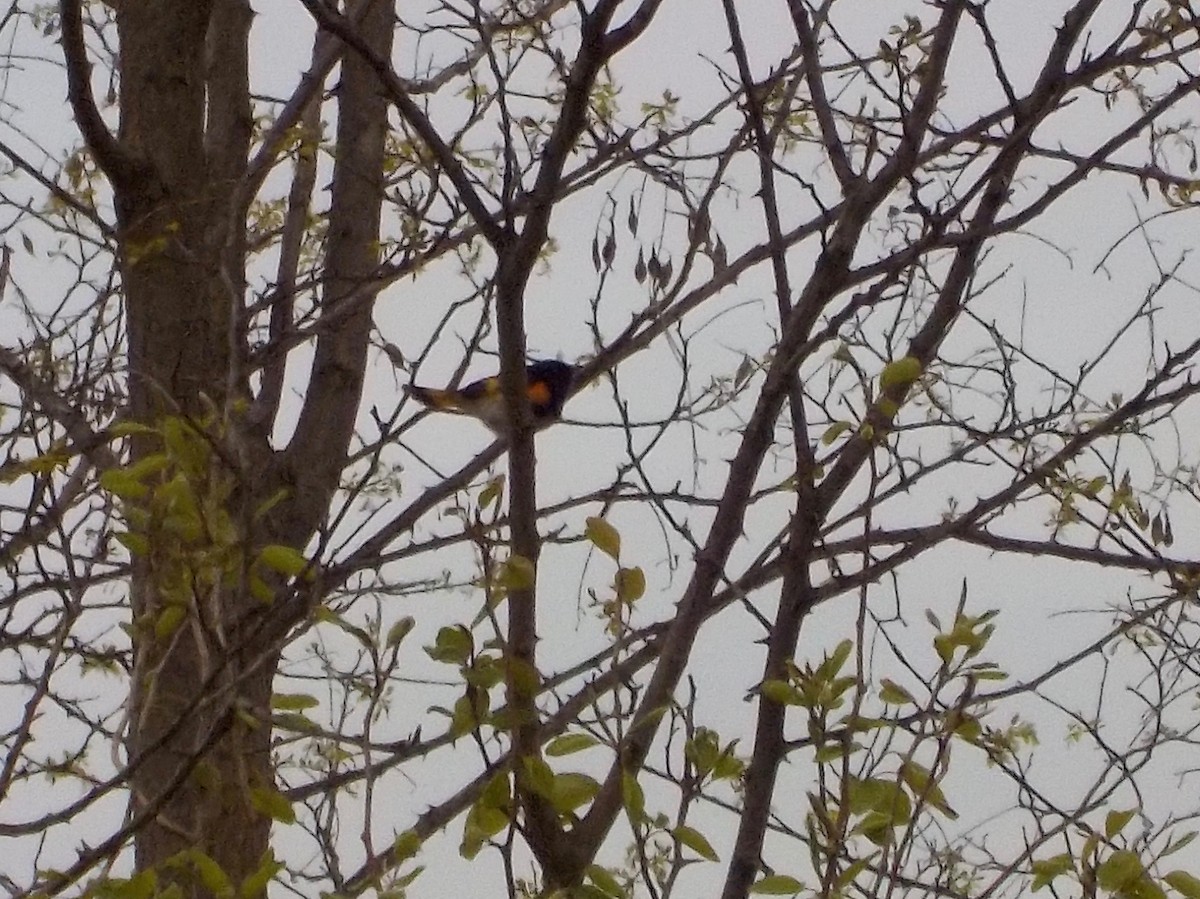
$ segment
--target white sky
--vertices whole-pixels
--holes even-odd
[[[1131,181],[1093,178],[1022,234],[1003,239],[980,268],[980,280],[1009,271],[974,307],[979,319],[1024,336],[1028,351],[1070,374],[1095,355],[1154,279],[1143,240],[1129,240],[1095,272],[1106,250],[1141,216],[1162,209],[1156,193],[1146,202]],[[998,607],[997,633],[986,655],[1017,679],[1032,677],[1111,626],[1105,610],[1153,591],[1147,582],[1062,562],[1006,557],[951,544],[905,567],[897,581],[870,588],[872,610],[886,617],[899,594],[904,617],[886,630],[926,672],[935,666],[924,608],[949,621],[965,580],[970,613]],[[617,258],[603,292],[601,325],[610,339],[648,299],[632,273],[638,247],[624,227],[628,196],[642,181],[631,172],[562,205],[552,224],[558,250],[528,292],[529,345],[538,355],[576,359],[594,350],[587,325],[590,301],[601,287],[590,260],[592,235],[610,189],[616,198]],[[622,121],[637,121],[639,103],[656,101],[666,89],[681,97],[680,115],[698,114],[719,89],[716,68],[733,69],[719,3],[709,0],[667,1],[649,34],[613,66]],[[693,655],[698,720],[749,752],[754,706],[745,699],[761,675],[761,633],[748,616],[732,607],[703,630]],[[571,401],[564,422],[539,436],[539,496],[543,504],[607,486],[626,455],[621,431],[585,426],[614,420],[612,391],[600,384]],[[547,548],[540,572],[541,658],[546,670],[561,670],[600,648],[604,637],[584,591],[605,591],[612,563],[575,545]],[[760,266],[684,324],[693,341],[692,392],[771,347],[775,325],[769,271]],[[476,755],[467,740],[380,782],[370,825],[378,848],[479,769]],[[746,401],[700,429],[674,428],[647,462],[660,487],[715,494],[735,448]],[[423,349],[446,304],[467,292],[452,260],[386,289],[376,306],[379,331],[411,358]],[[983,826],[1000,858],[1014,851],[1029,820],[1013,813],[1014,786],[960,750],[944,789],[962,816],[952,833]],[[27,152],[18,126],[60,158],[72,133],[59,70],[32,57],[12,72],[0,98],[18,108],[2,139]],[[635,622],[668,620],[691,567],[685,545],[675,542],[681,571],[670,572],[659,530],[646,508],[626,504],[609,515],[624,537],[623,563],[643,566],[650,585]],[[1038,725],[1040,742],[1028,777],[1064,803],[1077,794],[1100,763],[1093,746],[1068,744],[1066,720],[1047,704],[1025,700],[996,714],[995,727],[1017,712]],[[306,16],[292,0],[255,3],[255,90],[286,96],[308,56],[312,36]],[[472,619],[479,593],[465,588],[382,602],[387,622],[413,614],[418,626],[405,645],[407,677],[445,679],[454,673],[421,653],[443,624]],[[991,5],[998,40],[1019,92],[1027,87],[1067,3]],[[422,899],[468,889],[480,896],[502,896],[497,856],[486,851],[469,866],[457,857],[460,821],[421,854],[428,869],[409,892]],[[967,505],[1005,473],[958,467],[883,507],[876,525],[903,526],[936,520],[952,497]],[[679,374],[665,340],[621,365],[618,373],[633,420],[649,419],[671,405]],[[979,47],[964,46],[949,70],[948,123],[960,124],[996,104],[1000,96]],[[490,440],[476,423],[436,416],[411,433],[412,447],[449,471],[472,459]],[[736,170],[738,194],[721,197],[717,223],[731,258],[765,238],[749,156]],[[929,5],[884,0],[837,3],[836,21],[856,47],[870,52],[906,11],[933,19]],[[459,690],[396,684],[391,713],[374,728],[375,740],[402,739],[420,723],[427,738],[441,729],[426,707],[451,704]],[[783,2],[740,4],[756,74],[762,76],[793,44]],[[1186,760],[1167,755],[1143,777],[1146,812],[1160,825],[1167,814],[1195,814],[1195,783],[1176,778]],[[1087,383],[1088,395],[1101,402],[1113,391],[1131,392],[1146,372],[1144,328],[1125,341]],[[854,597],[826,604],[805,624],[797,658],[817,659],[853,630]],[[1163,292],[1155,344],[1181,345],[1197,336],[1196,293],[1181,282]],[[120,805],[110,800],[47,845],[41,866],[67,864],[82,841],[95,842],[119,822]],[[45,260],[51,238],[30,226],[40,254],[17,252],[13,276],[28,295],[50,294],[73,274]],[[1046,138],[1087,150],[1114,130],[1097,102],[1079,103]],[[755,506],[730,567],[737,572],[784,523],[788,507],[782,499]],[[791,825],[802,825],[812,770],[800,757],[783,770],[776,811]],[[23,820],[79,791],[71,782],[50,789],[36,783],[0,803],[0,821]],[[1095,661],[1045,688],[1055,700],[1091,713],[1102,669]],[[1167,265],[1194,244],[1194,213],[1161,218],[1147,229]],[[1135,696],[1112,687],[1102,709],[1107,737],[1117,746],[1132,733],[1139,707]],[[360,794],[345,798],[339,846],[347,873],[362,860]],[[469,578],[469,557],[457,550],[392,567],[394,576],[415,579],[448,570]],[[365,409],[391,407],[403,379],[382,356],[373,361]],[[462,359],[459,335],[442,336],[421,373],[423,383],[447,378]],[[454,49],[429,41],[397,47],[397,71],[446,63]],[[401,505],[433,481],[431,475],[402,447],[391,447],[384,461],[403,466]],[[1198,556],[1195,508],[1172,505],[1177,557]],[[727,860],[733,833],[730,816],[704,810],[694,820]],[[1153,450],[1195,462],[1195,422],[1178,420],[1180,446],[1162,429]],[[707,895],[722,882],[724,866],[697,865],[686,872],[679,895]],[[0,848],[0,870],[25,885],[34,844]],[[1044,536],[1046,506],[1013,512],[1002,533]],[[297,831],[279,830],[276,849],[295,864],[309,860],[313,844]],[[769,844],[767,860],[782,873],[805,874],[795,844]],[[976,351],[983,329],[971,325],[947,342],[943,355],[962,359]],[[1131,648],[1114,652],[1109,677],[1119,684],[1141,676]],[[871,673],[917,686],[878,643]],[[553,518],[546,526],[576,536],[596,506]],[[455,532],[460,523],[444,514],[427,516],[414,537]],[[834,199],[833,178],[801,154],[793,163]],[[789,257],[794,290],[802,284],[815,248],[803,245]],[[785,454],[763,465],[761,484],[777,483],[790,473]],[[1015,189],[1018,196],[1062,169],[1031,167]],[[117,701],[115,682],[88,678],[80,690]],[[19,311],[10,300],[0,307],[0,327],[21,334]],[[1111,3],[1096,23],[1097,36],[1128,13],[1123,4]],[[433,104],[433,121],[452,128],[462,104]],[[646,778],[651,807],[669,811],[675,798]],[[1043,381],[1019,387],[1028,406],[1049,402]],[[648,202],[638,237],[652,236],[660,224],[655,202]],[[58,48],[24,30],[30,56],[52,56]],[[812,213],[799,191],[788,194],[792,225]],[[663,226],[678,263],[683,229],[675,216]],[[1131,447],[1128,465],[1148,481],[1151,460]],[[1200,870],[1200,852],[1190,847],[1170,865]],[[321,637],[347,658],[350,641],[323,627]],[[618,832],[600,862],[621,861],[624,835]],[[608,755],[598,751],[577,757],[599,774]],[[49,717],[38,737],[51,742],[62,723]],[[688,521],[702,537],[708,515],[693,509]],[[754,598],[764,615],[773,613],[773,590]],[[280,691],[314,691],[314,684],[284,680]],[[472,134],[478,148],[497,133],[482,127]],[[490,374],[489,359],[477,359],[469,375]],[[292,657],[306,656],[311,634],[294,646]],[[1189,258],[1180,280],[1199,281]],[[281,177],[268,184],[267,195],[285,190]],[[1112,805],[1127,808],[1133,797],[1122,793]],[[317,895],[312,884],[295,883],[301,894]],[[303,373],[308,361],[299,353],[293,371]],[[363,433],[376,434],[364,410]],[[14,662],[0,653],[0,673]],[[15,712],[0,708],[4,727]],[[465,329],[473,311],[455,322]]]

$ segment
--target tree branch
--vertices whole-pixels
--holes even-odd
[[[334,34],[353,50],[375,74],[401,115],[421,138],[454,185],[461,201],[485,238],[494,247],[499,249],[507,239],[507,233],[487,208],[457,153],[446,143],[423,110],[413,101],[401,79],[395,74],[386,55],[379,54],[364,40],[358,29],[319,0],[300,0],[320,27]]]
[[[845,191],[857,178],[845,148],[838,134],[832,108],[825,87],[821,67],[819,47],[802,0],[788,0],[789,10],[802,54],[802,64],[805,81],[808,87],[812,108],[816,116],[824,146],[836,177]]]
[[[317,341],[308,389],[292,440],[278,463],[286,487],[295,491],[284,536],[288,545],[304,545],[327,513],[329,501],[336,491],[357,420],[365,372],[375,294],[384,185],[384,162],[388,104],[379,89],[376,69],[365,56],[353,54],[344,59],[338,93],[338,154],[334,164],[327,258],[322,280],[321,317],[334,314],[355,294],[364,290],[363,301],[351,303],[336,328],[322,329]],[[395,30],[392,4],[375,0],[363,0],[370,7],[364,12],[361,31],[353,35],[374,58],[388,58]]]
[[[82,0],[61,0],[59,4],[64,58],[68,83],[68,97],[76,122],[87,145],[100,166],[118,188],[123,188],[135,178],[140,167],[109,130],[96,105],[90,82],[91,67],[88,61],[82,18]]]

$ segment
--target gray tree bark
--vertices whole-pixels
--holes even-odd
[[[338,130],[320,314],[337,318],[320,336],[298,428],[289,447],[273,451],[267,441],[278,402],[251,424],[236,411],[248,396],[248,341],[244,325],[248,164],[252,133],[247,41],[253,14],[247,0],[170,0],[119,4],[120,124],[115,136],[108,131],[91,94],[80,1],[62,0],[63,30],[73,112],[90,149],[113,184],[119,224],[119,258],[126,322],[130,418],[150,425],[169,415],[197,422],[213,410],[223,410],[227,445],[216,455],[235,477],[231,514],[245,525],[247,547],[272,542],[303,549],[316,533],[336,490],[354,429],[364,375],[378,255],[388,103],[371,68],[353,54],[343,61],[337,90]],[[137,869],[154,869],[195,897],[211,894],[186,865],[160,866],[179,853],[199,849],[218,864],[235,888],[260,867],[268,848],[271,819],[259,797],[274,790],[268,710],[283,634],[309,611],[302,601],[265,606],[242,590],[221,586],[192,592],[186,622],[165,637],[152,626],[170,597],[154,556],[135,559],[131,590],[136,668],[129,715],[134,815],[146,818],[135,837]],[[361,0],[352,11],[370,51],[386,59],[392,50],[393,10],[386,0]],[[283,488],[286,496],[266,520],[251,526],[252,511]],[[133,463],[157,448],[151,437],[133,440]]]

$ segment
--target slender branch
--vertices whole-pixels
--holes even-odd
[[[100,232],[103,237],[110,239],[114,238],[116,233],[114,228],[100,216],[96,209],[84,203],[49,177],[41,173],[22,156],[5,143],[0,140],[0,151],[14,166],[27,174],[53,195],[56,200],[90,221]]]
[[[248,164],[240,193],[240,200],[243,205],[256,195],[292,136],[293,128],[301,121],[307,122],[314,116],[319,124],[320,103],[318,99],[323,90],[326,79],[342,56],[344,45],[326,32],[319,30],[314,40],[312,60],[307,71],[301,77],[299,85],[273,119],[270,126],[263,135],[257,152]],[[366,11],[360,6],[358,12]]]
[[[300,0],[320,27],[337,36],[359,56],[375,73],[390,99],[405,120],[416,131],[452,182],[463,204],[486,240],[496,248],[501,248],[509,236],[483,201],[459,156],[443,139],[428,116],[412,99],[402,80],[394,73],[388,60],[374,51],[352,24],[320,0]]]
[[[82,0],[59,0],[63,51],[68,83],[68,97],[76,122],[85,141],[98,163],[118,188],[123,188],[132,182],[140,167],[109,130],[100,113],[92,92],[90,77],[91,67],[88,61],[82,18]]]
[[[384,170],[388,106],[378,87],[377,72],[366,56],[354,54],[344,59],[338,91],[337,157],[334,162],[329,233],[320,304],[320,318],[342,312],[338,326],[324,328],[318,337],[307,391],[294,434],[277,467],[285,487],[306,484],[289,506],[284,536],[290,545],[304,545],[326,517],[330,500],[336,492],[355,428],[365,375],[372,323],[372,307],[378,288],[379,245],[385,178]],[[395,31],[392,3],[366,0],[360,31],[353,35],[374,58],[389,58]]]
[[[566,160],[584,126],[593,84],[604,59],[603,36],[618,2],[603,0],[582,22],[580,50],[572,66],[556,124],[545,145],[520,236],[497,245],[499,260],[495,279],[497,327],[501,367],[501,387],[509,409],[509,507],[511,554],[527,561],[535,570],[541,542],[537,531],[536,462],[533,419],[527,395],[524,305],[525,286],[548,233],[548,224]],[[536,697],[537,594],[535,582],[510,592],[507,604],[508,620],[506,655],[509,661],[507,680],[509,703],[517,713],[513,734],[514,753],[519,760],[536,754],[540,743]],[[550,802],[526,781],[519,767],[514,778],[516,793],[523,811],[529,846],[543,868],[548,885],[569,886],[577,882],[583,867],[566,849],[566,835]]]
[[[795,455],[796,500],[790,520],[788,546],[792,564],[786,568],[775,618],[769,630],[762,680],[786,678],[786,666],[794,653],[804,615],[815,601],[807,555],[818,533],[814,496],[815,457],[809,440],[804,395],[796,369],[788,376],[787,393],[792,425],[792,444]],[[752,755],[744,777],[744,811],[740,817],[732,857],[727,871],[722,895],[729,899],[746,895],[757,874],[772,804],[778,768],[785,755],[783,731],[786,717],[786,706],[763,699],[758,703]],[[761,205],[768,233],[780,325],[791,320],[792,304],[786,250],[779,211],[773,163],[774,147],[767,131],[760,93],[755,88],[747,51],[733,0],[723,0],[725,17],[745,97],[748,123],[754,135],[759,172]],[[805,62],[819,66],[816,58]]]
[[[20,389],[22,393],[36,404],[50,417],[63,427],[75,450],[87,456],[100,471],[117,464],[116,456],[105,445],[110,438],[104,433],[93,430],[84,413],[64,399],[53,385],[34,371],[18,354],[6,348],[0,347],[0,370]]]
[[[857,178],[844,145],[839,137],[832,107],[825,89],[818,43],[802,0],[788,0],[789,9],[802,54],[802,65],[811,100],[811,106],[816,117],[825,149],[836,176],[843,189],[848,188]]]
[[[283,346],[293,325],[293,314],[301,252],[308,229],[313,190],[316,182],[320,123],[320,103],[309,102],[303,107],[295,165],[288,197],[288,206],[280,239],[279,260],[269,321],[268,347]],[[249,416],[251,422],[265,433],[272,427],[282,398],[288,355],[282,351],[268,356],[262,367],[261,386]],[[321,32],[315,42],[314,56],[331,55],[328,48],[322,48]]]

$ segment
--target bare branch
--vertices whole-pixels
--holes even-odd
[[[94,99],[91,86],[91,72],[83,30],[82,11],[82,0],[60,0],[59,8],[62,32],[62,44],[68,79],[68,97],[82,135],[92,153],[116,185],[124,186],[137,176],[141,166],[116,139],[105,124]]]

